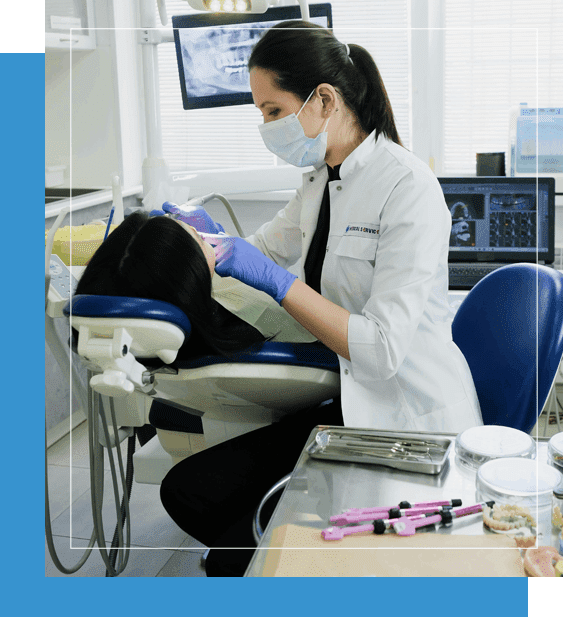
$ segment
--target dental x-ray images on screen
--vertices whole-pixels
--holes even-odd
[[[214,28],[201,28],[181,31],[180,35],[186,92],[188,97],[203,97],[234,92],[250,92],[249,76],[246,66],[251,49],[260,37],[263,29],[270,26],[264,23],[260,28],[243,29],[239,26],[226,27],[222,29]]]
[[[552,261],[551,239],[553,223],[553,179],[541,178],[536,183],[536,178],[449,178],[440,180],[452,221],[450,240],[450,261],[462,261],[482,253],[494,254],[500,259],[508,256],[512,259],[534,260],[539,259]]]
[[[247,64],[253,47],[265,31],[281,21],[300,18],[299,6],[270,8],[264,15],[245,16],[222,14],[204,14],[177,16],[172,18],[184,109],[221,106],[252,103]],[[324,27],[332,27],[331,10],[330,4],[325,3],[310,6],[311,21]]]

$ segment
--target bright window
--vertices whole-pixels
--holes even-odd
[[[530,106],[563,106],[563,3],[559,0],[463,0],[445,0],[445,18],[444,135],[443,172],[447,175],[474,175],[476,171],[475,154],[479,152],[504,152],[508,146],[508,120],[510,107],[525,101]]]

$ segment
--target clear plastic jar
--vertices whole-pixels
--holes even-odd
[[[552,436],[548,444],[548,462],[556,468],[563,473],[563,431]]]
[[[563,487],[559,487],[553,492],[552,505],[552,524],[555,528],[562,529],[563,527]]]
[[[513,457],[532,459],[536,457],[536,445],[533,439],[528,434],[513,428],[490,425],[471,427],[457,435],[455,444],[456,463],[475,471],[484,463],[495,459]]]
[[[536,533],[539,544],[545,543],[550,544],[551,533],[552,503],[553,492],[558,488],[562,479],[561,473],[549,465],[528,459],[520,458],[504,458],[486,462],[478,469],[476,481],[476,495],[478,501],[485,501],[494,500],[497,505],[515,505],[527,509],[535,520]]]

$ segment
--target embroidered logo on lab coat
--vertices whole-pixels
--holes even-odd
[[[352,223],[347,226],[344,236],[355,236],[360,237],[379,238],[380,226],[378,225],[367,223]]]

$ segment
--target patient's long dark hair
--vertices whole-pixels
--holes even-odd
[[[211,297],[211,276],[208,263],[200,247],[192,236],[176,222],[164,216],[149,218],[147,213],[140,211],[128,216],[108,237],[93,255],[77,285],[75,294],[92,294],[146,298],[169,302],[183,310],[192,323],[192,335],[183,347],[184,355],[198,355],[205,353],[229,354],[243,348],[256,341],[264,339],[259,332],[226,310]]]

